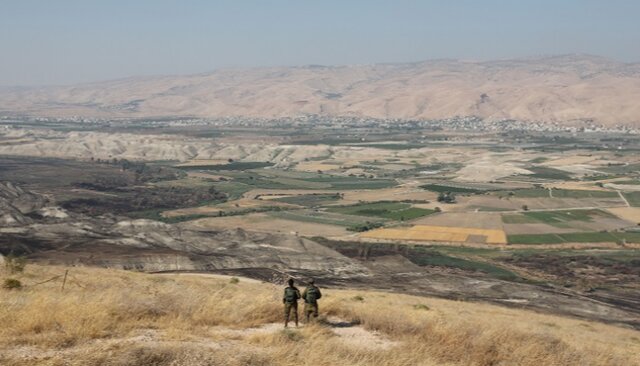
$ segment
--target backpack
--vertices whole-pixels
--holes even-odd
[[[321,296],[319,291],[317,287],[313,286],[312,286],[308,288],[307,287],[306,294],[306,299],[305,299],[307,303],[315,303]]]
[[[286,287],[285,290],[284,295],[284,299],[286,303],[295,303],[298,299],[298,290],[292,287]]]

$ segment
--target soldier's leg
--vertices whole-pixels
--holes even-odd
[[[306,321],[306,323],[310,323],[309,322],[310,317],[309,304],[305,303],[304,310]]]
[[[316,319],[319,315],[319,308],[318,310],[319,305],[316,303],[315,305],[314,303],[313,311],[314,309],[313,314],[313,315]]]
[[[295,324],[297,328],[299,324],[298,313],[298,304],[296,303],[292,306],[294,314]]]
[[[285,318],[284,327],[286,328],[288,325],[290,314],[291,308],[291,304],[289,304],[285,303],[284,306]]]

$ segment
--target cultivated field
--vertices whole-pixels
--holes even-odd
[[[422,241],[428,242],[431,241],[456,242],[476,242],[490,244],[507,244],[507,240],[505,232],[501,230],[480,229],[472,228],[419,225],[415,225],[407,228],[386,228],[373,230],[359,235],[364,238],[374,239],[395,240]]]
[[[303,222],[299,220],[281,219],[265,213],[257,213],[238,216],[234,216],[215,218],[204,218],[191,221],[183,224],[185,227],[196,230],[223,230],[241,228],[248,228],[257,231],[280,233],[296,233],[307,236],[339,236],[347,234],[346,228],[342,226],[319,223],[315,221],[309,222]]]

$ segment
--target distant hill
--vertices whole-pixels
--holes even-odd
[[[187,116],[210,117],[238,116],[271,118],[309,114],[414,119],[429,119],[459,116],[476,116],[491,119],[512,119],[565,122],[590,120],[607,125],[623,124],[640,126],[640,63],[623,63],[589,55],[566,55],[550,57],[479,62],[454,60],[437,60],[414,63],[338,66],[314,66],[243,69],[228,69],[188,76],[166,76],[135,78],[71,86],[38,88],[13,88],[0,91],[0,113],[23,113],[44,116],[131,117]]]

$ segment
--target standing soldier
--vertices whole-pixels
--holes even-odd
[[[314,281],[315,280],[311,279],[307,288],[303,291],[302,297],[305,302],[304,313],[305,311],[306,321],[308,324],[310,316],[312,313],[314,318],[318,318],[318,305],[317,300],[321,298],[321,293],[319,288],[314,285]]]
[[[288,283],[288,287],[285,288],[284,293],[283,299],[285,314],[285,320],[284,327],[287,328],[291,313],[293,310],[295,322],[296,327],[298,327],[298,300],[301,298],[299,290],[294,286],[294,280],[289,278]]]

